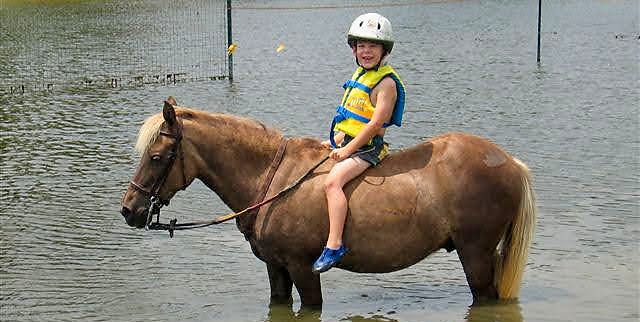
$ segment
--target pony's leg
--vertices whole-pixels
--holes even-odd
[[[496,263],[495,253],[495,249],[483,247],[481,248],[474,245],[456,245],[457,251],[466,275],[467,281],[472,292],[474,305],[498,299],[498,294],[494,283],[495,261]]]
[[[319,275],[312,272],[310,265],[308,263],[304,264],[293,264],[288,267],[289,272],[295,286],[300,296],[301,302],[301,308],[310,309],[321,309],[323,300],[322,297],[320,277]]]
[[[270,285],[271,293],[270,304],[292,304],[292,290],[293,282],[287,270],[283,266],[267,263],[267,267]]]

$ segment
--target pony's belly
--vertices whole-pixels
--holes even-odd
[[[351,193],[349,204],[350,209],[345,226],[343,241],[350,250],[341,267],[350,271],[379,273],[395,271],[413,265],[441,247],[448,238],[448,229],[440,214],[430,211],[429,201],[424,198],[430,194],[418,183],[425,180],[416,180],[415,174],[407,173],[390,177],[366,177]]]

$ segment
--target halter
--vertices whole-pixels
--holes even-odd
[[[271,183],[284,156],[288,140],[283,138],[268,170],[262,188],[253,204],[241,211],[227,214],[211,220],[202,220],[178,224],[175,218],[170,220],[168,224],[159,222],[160,207],[170,204],[169,201],[164,201],[160,199],[158,192],[164,183],[172,167],[175,160],[175,152],[170,156],[170,160],[167,165],[163,170],[162,175],[154,184],[151,189],[147,189],[133,180],[130,182],[133,187],[149,196],[151,203],[148,213],[145,228],[148,230],[167,230],[172,238],[175,230],[181,230],[201,228],[222,223],[230,220],[244,214],[255,214],[260,207],[280,197],[297,186],[303,181],[322,164],[329,159],[328,155],[324,157],[320,160],[304,174],[288,186],[284,188],[270,197],[266,197],[267,192],[270,187]],[[180,129],[177,134],[173,134],[165,132],[159,134],[171,137],[175,139],[174,145],[171,151],[176,151],[182,137]],[[184,173],[184,164],[183,153],[181,153],[181,159],[183,163],[183,177],[184,184],[181,190],[186,189],[186,177]],[[157,215],[155,222],[151,222],[154,214]],[[134,178],[138,178],[139,169]]]
[[[170,148],[170,151],[168,155],[168,161],[165,166],[161,170],[160,174],[150,188],[148,188],[141,184],[135,181],[141,176],[141,168],[138,168],[133,178],[130,182],[130,186],[149,197],[150,203],[145,226],[146,229],[151,229],[153,215],[157,214],[157,221],[159,221],[160,208],[166,205],[169,205],[169,200],[164,200],[160,197],[159,192],[169,175],[169,174],[175,163],[178,148],[181,148],[181,144],[182,136],[182,125],[180,121],[178,121],[175,133],[160,130],[159,134],[173,139],[174,141]],[[184,172],[184,153],[181,149],[180,154],[180,158],[183,165],[182,170],[183,185],[180,190],[184,190],[187,184],[186,180],[186,176]]]
[[[284,155],[288,141],[287,139],[283,138],[268,170],[266,179],[258,196],[253,205],[250,206],[241,211],[224,215],[212,220],[202,220],[177,224],[177,219],[171,219],[168,224],[158,222],[160,209],[164,205],[168,205],[168,203],[158,203],[154,204],[152,199],[152,204],[149,211],[145,228],[148,230],[169,230],[169,237],[173,237],[174,231],[207,227],[208,226],[225,222],[246,213],[252,213],[257,210],[263,205],[272,201],[286,191],[281,191],[275,196],[265,199],[266,194],[270,186],[274,176]],[[156,222],[152,222],[153,213],[157,215]],[[291,189],[291,186],[285,190]]]

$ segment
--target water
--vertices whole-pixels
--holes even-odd
[[[1,191],[0,196],[0,321],[539,321],[637,321],[639,317],[640,150],[638,70],[639,39],[638,1],[556,1],[543,3],[542,63],[535,64],[537,2],[495,1],[414,2],[405,6],[304,9],[306,1],[278,1],[284,6],[293,3],[298,9],[239,9],[234,11],[235,81],[199,82],[117,88],[67,89],[3,95],[0,110]],[[373,275],[333,270],[323,275],[324,311],[298,313],[299,300],[294,291],[294,311],[282,307],[268,308],[269,289],[264,264],[257,260],[233,223],[196,231],[178,232],[176,238],[129,228],[119,214],[119,202],[138,161],[133,149],[137,129],[147,116],[160,111],[162,99],[174,94],[181,104],[255,118],[292,136],[324,137],[343,83],[354,67],[343,35],[351,20],[360,13],[376,10],[390,18],[398,41],[391,61],[408,85],[406,125],[387,134],[393,148],[401,148],[446,131],[465,131],[490,138],[527,163],[533,171],[538,207],[538,225],[518,303],[470,308],[471,298],[457,255],[441,251],[409,269],[389,274]],[[163,215],[185,221],[211,217],[229,211],[216,196],[199,182],[177,195]],[[79,74],[100,72],[80,69],[74,63],[64,67]],[[287,45],[285,52],[275,53],[279,42]],[[7,76],[8,63],[0,65],[0,73]],[[0,61],[7,62],[13,57],[5,52]],[[94,41],[95,50],[100,51],[101,41]]]

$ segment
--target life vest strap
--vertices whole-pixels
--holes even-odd
[[[363,116],[355,113],[341,105],[339,106],[338,106],[336,110],[337,114],[334,118],[334,120],[340,116],[341,116],[339,120],[335,123],[337,124],[339,122],[348,118],[352,118],[357,120],[363,123],[367,123],[371,120],[370,119]],[[394,124],[391,123],[384,123],[382,127],[386,128],[390,126]]]
[[[329,138],[331,144],[333,148],[338,148],[334,138],[335,133],[335,129],[336,124],[349,118],[355,119],[363,123],[369,123],[370,119],[350,111],[346,108],[341,105],[336,108],[336,114],[333,119],[331,126]],[[382,127],[386,128],[394,124],[392,123],[384,123]]]
[[[348,118],[352,118],[357,120],[363,123],[367,123],[371,120],[370,119],[363,116],[355,113],[349,110],[340,104],[336,109],[337,116],[340,115],[344,117],[339,121],[341,121]]]
[[[349,80],[347,80],[343,86],[344,89],[351,88],[357,88],[367,93],[368,94],[370,94],[372,90],[371,88],[361,83],[351,79]]]
[[[342,116],[338,114],[335,116],[334,117],[331,126],[329,136],[329,138],[332,148],[337,148],[337,144],[336,144],[334,136],[335,136],[335,128],[336,124],[340,121],[337,121],[342,118]]]

